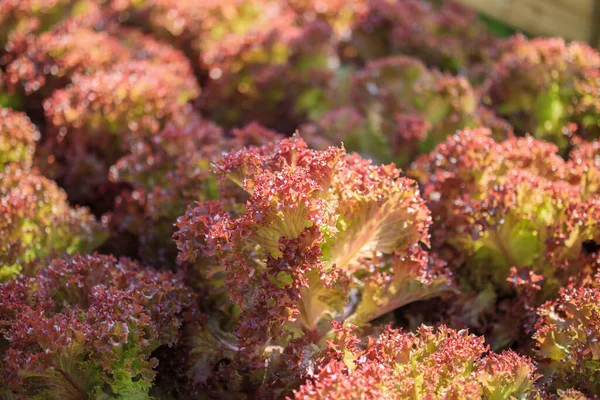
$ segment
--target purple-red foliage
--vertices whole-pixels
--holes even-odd
[[[73,200],[82,203],[94,203],[96,197],[102,197],[102,187],[108,184],[107,177],[109,169],[120,157],[128,152],[141,140],[149,140],[153,134],[157,134],[167,121],[184,125],[189,119],[188,101],[197,96],[199,88],[185,58],[179,53],[180,64],[174,59],[156,63],[151,60],[134,60],[115,65],[109,71],[99,71],[90,75],[74,75],[70,86],[56,91],[44,104],[48,125],[46,139],[40,152],[41,162],[48,174],[66,188]]]
[[[297,7],[311,6],[268,0],[183,1],[163,0],[153,0],[142,4],[134,1],[111,1],[109,8],[117,15],[154,32],[159,36],[167,38],[190,57],[204,89],[197,106],[204,114],[227,127],[243,125],[254,121],[281,131],[292,131],[318,101],[337,60],[332,28],[327,19],[304,16]]]
[[[332,147],[324,151],[309,150],[302,139],[294,137],[280,141],[231,153],[215,166],[223,191],[218,201],[200,203],[177,221],[179,230],[175,235],[181,262],[193,264],[204,276],[207,299],[229,297],[233,303],[228,316],[213,315],[213,324],[222,319],[232,332],[220,352],[237,348],[236,365],[229,372],[256,379],[248,370],[265,371],[273,385],[286,384],[286,374],[301,375],[306,367],[305,362],[330,329],[331,318],[346,318],[361,326],[394,309],[414,301],[438,296],[451,288],[450,277],[444,263],[420,248],[428,243],[429,214],[420,197],[414,181],[400,176],[400,171],[392,165],[376,166],[354,154],[348,156],[343,149]],[[197,333],[197,347],[206,348],[215,328],[210,325]],[[297,361],[285,367],[264,368],[271,363],[280,364],[279,353]],[[195,370],[205,371],[201,380],[207,380],[207,357],[197,360]],[[239,390],[232,379],[229,390]],[[217,387],[222,381],[208,379]]]
[[[453,72],[464,72],[481,64],[488,64],[496,58],[499,46],[483,22],[479,20],[475,11],[454,1],[433,2],[416,0],[367,0],[367,6],[355,18],[355,22],[351,29],[351,37],[343,53],[347,57],[366,61],[396,54],[405,54],[420,58],[428,65]]]
[[[12,39],[20,38],[28,34],[43,31],[70,14],[78,1],[74,0],[5,0],[0,3],[0,47],[4,47],[5,44]],[[81,7],[86,2],[80,2]]]
[[[105,238],[105,233],[88,209],[70,206],[65,192],[52,181],[42,176],[39,171],[22,169],[18,164],[12,163],[0,170],[0,232],[2,239],[0,246],[0,282],[14,277],[21,272],[29,274],[42,267],[47,257],[59,255],[93,251]]]
[[[16,398],[30,398],[67,399],[97,397],[146,398],[151,389],[158,361],[151,353],[161,346],[174,346],[180,337],[182,324],[187,312],[193,318],[194,298],[178,277],[168,272],[156,272],[127,259],[118,260],[110,256],[88,255],[56,259],[30,279],[23,277],[0,286],[0,333],[9,346],[2,349],[2,374]]]
[[[200,54],[201,63],[208,74],[199,103],[200,110],[226,126],[246,123],[254,120],[280,130],[291,130],[305,118],[306,113],[319,102],[324,88],[331,75],[330,62],[334,58],[333,47],[330,42],[331,28],[325,22],[317,21],[300,26],[295,25],[295,14],[287,10],[275,13],[263,12],[263,17],[254,21],[243,34],[225,31],[222,36],[208,41]]]
[[[4,108],[0,107],[0,170],[4,169],[6,165],[14,163],[26,170],[30,169],[32,165],[36,142],[40,139],[40,133],[37,128],[24,113],[14,111],[8,108]]]
[[[537,393],[534,383],[539,377],[532,361],[511,351],[500,354],[490,353],[482,338],[471,335],[464,331],[456,331],[443,326],[436,329],[423,326],[414,333],[387,328],[377,337],[371,337],[366,344],[352,334],[352,330],[336,324],[335,339],[328,341],[328,349],[316,373],[293,394],[296,400],[394,399],[419,398],[435,399],[516,398],[534,398]]]
[[[540,317],[534,337],[536,341],[535,357],[538,361],[548,383],[554,390],[577,389],[590,396],[598,395],[600,391],[599,383],[600,373],[598,357],[600,334],[600,315],[599,311],[600,303],[600,275],[596,275],[592,282],[580,287],[563,287],[558,298],[545,304],[537,310]]]
[[[311,146],[321,149],[343,142],[348,149],[382,162],[394,162],[401,166],[407,165],[419,154],[431,151],[435,146],[460,129],[482,125],[489,126],[494,132],[494,136],[501,140],[513,136],[510,125],[496,116],[489,110],[479,106],[479,95],[465,78],[429,69],[419,59],[401,55],[379,58],[368,62],[364,67],[349,74],[345,84],[332,83],[323,103],[322,115],[317,114],[313,121],[301,128]]]
[[[577,42],[567,43],[561,38],[542,38],[528,39],[518,36],[512,42],[508,50],[489,73],[484,88],[484,100],[502,116],[512,123],[519,134],[529,133],[535,137],[555,142],[563,152],[568,147],[573,131],[587,139],[597,138],[600,133],[600,104],[598,100],[600,91],[600,54],[594,49],[583,43]]]
[[[430,155],[421,157],[413,166],[411,174],[420,181],[426,199],[434,217],[432,233],[433,248],[451,262],[466,293],[474,293],[467,307],[457,312],[471,326],[488,326],[483,332],[495,331],[488,339],[498,334],[499,339],[495,346],[511,343],[516,333],[508,331],[520,325],[508,323],[521,317],[524,330],[532,329],[530,316],[535,307],[556,295],[560,285],[569,283],[571,279],[585,279],[595,268],[584,252],[585,243],[597,240],[600,233],[595,219],[598,214],[597,198],[588,196],[584,189],[585,181],[577,171],[581,171],[582,158],[566,161],[559,156],[557,146],[531,137],[513,138],[500,143],[493,140],[488,129],[476,129],[459,132],[440,145]],[[496,319],[507,312],[507,319],[497,324],[481,318],[481,312],[494,314]]]
[[[65,87],[76,74],[88,75],[112,69],[115,64],[138,60],[148,60],[154,64],[170,64],[184,75],[191,72],[187,61],[181,53],[168,44],[157,41],[135,29],[122,27],[96,10],[91,10],[83,15],[65,19],[48,30],[38,35],[26,35],[18,40],[13,40],[2,60],[6,67],[5,82],[8,90],[30,96],[36,95],[38,102],[50,96],[54,90]]]
[[[216,199],[218,186],[214,175],[211,170],[212,165],[222,157],[223,153],[249,145],[260,145],[282,137],[282,136],[257,124],[252,124],[240,129],[234,129],[229,136],[225,135],[222,128],[207,120],[194,116],[192,121],[182,127],[175,124],[167,124],[165,128],[146,142],[140,142],[133,147],[131,153],[120,159],[110,169],[110,180],[116,184],[127,184],[131,189],[123,190],[116,200],[115,209],[110,216],[110,224],[117,233],[114,244],[122,249],[118,253],[127,251],[132,252],[143,261],[152,265],[165,267],[174,266],[177,252],[175,245],[171,238],[175,230],[174,225],[178,217],[186,212],[187,207],[197,201]],[[123,238],[123,234],[133,236],[137,244],[126,241],[119,243]]]
[[[555,39],[494,39],[476,13],[453,1],[391,0],[0,0],[0,399],[166,398],[355,399],[540,398],[580,400],[600,394],[598,333],[600,217],[600,54],[587,45]],[[509,350],[501,354],[489,351],[508,347],[533,354],[543,378],[528,358]],[[270,128],[290,133],[298,127],[309,145],[297,136],[285,139]],[[407,179],[395,165],[376,162],[413,163]],[[412,332],[382,326],[390,321],[416,329]],[[88,255],[96,249],[115,255]]]

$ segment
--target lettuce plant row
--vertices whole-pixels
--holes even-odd
[[[0,8],[0,400],[43,399],[287,399],[291,400],[418,399],[595,399],[600,392],[600,53],[586,44],[557,38],[495,37],[475,12],[451,0],[2,0]]]

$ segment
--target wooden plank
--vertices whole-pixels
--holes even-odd
[[[594,9],[594,0],[458,0],[463,3],[474,8],[480,12],[529,33],[550,36],[562,36],[566,38],[589,42],[591,38]]]
[[[588,16],[594,0],[551,0],[551,1],[544,2],[548,4],[553,4],[557,7],[567,10],[572,10],[579,15],[583,16],[587,14]]]
[[[594,3],[592,23],[591,30],[590,40],[590,44],[595,47],[599,47],[600,43],[600,0],[595,0]]]
[[[579,7],[567,7],[563,4],[541,0],[461,0],[465,3],[472,6],[485,14],[533,34],[552,35],[557,35],[572,39],[588,41],[590,37],[591,29],[591,20],[593,5],[593,0],[587,0],[587,8],[582,7],[581,2]]]

